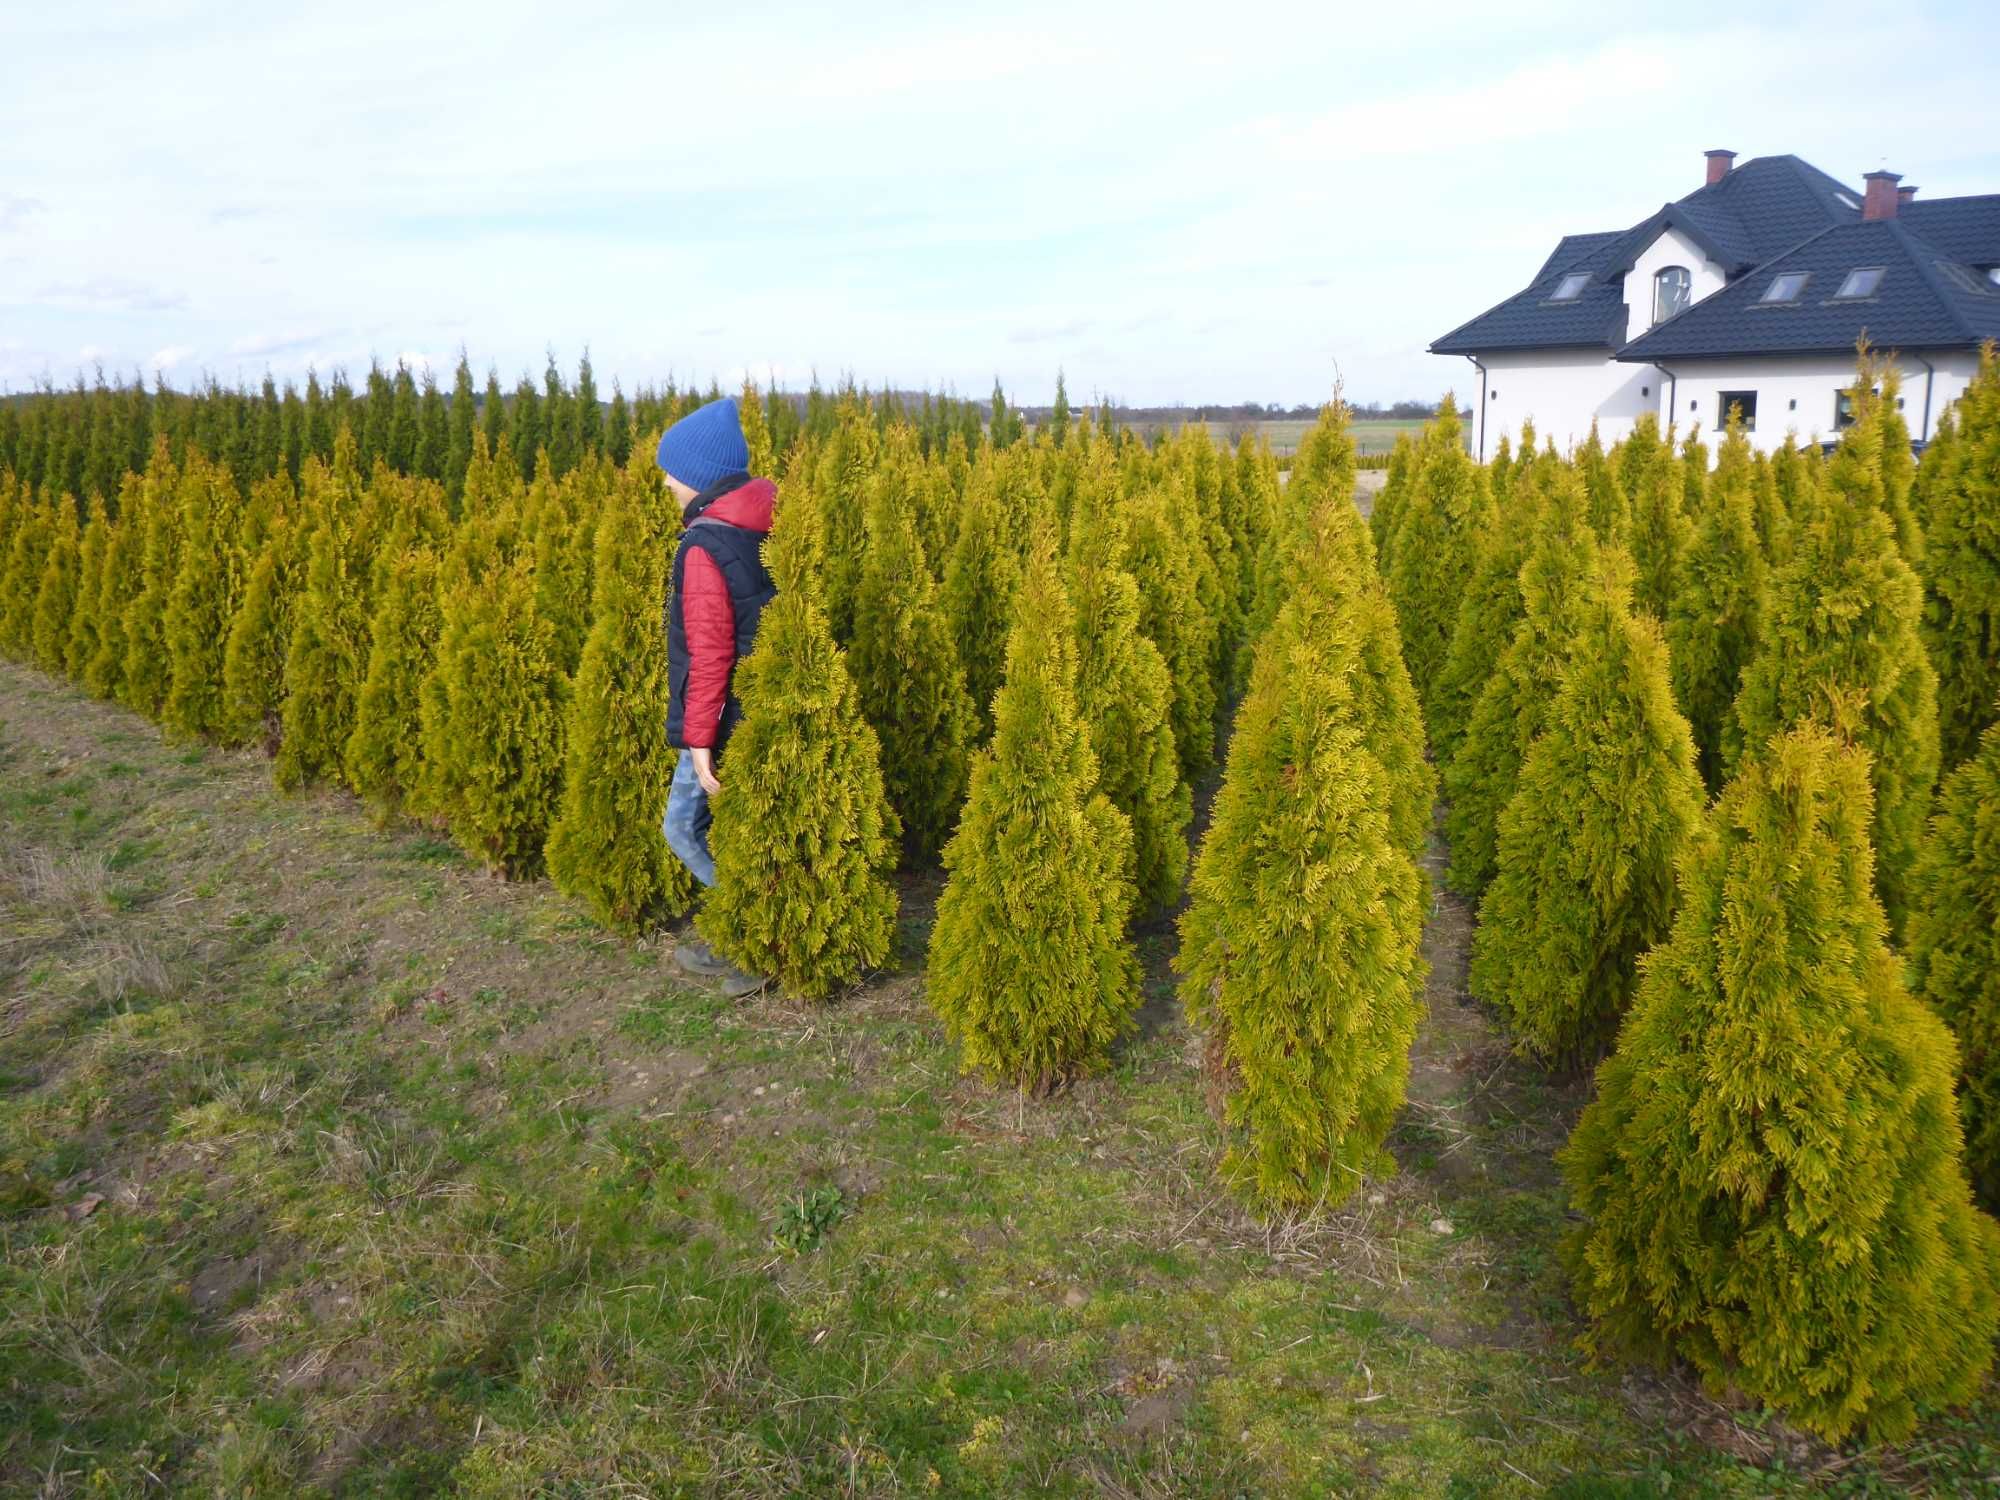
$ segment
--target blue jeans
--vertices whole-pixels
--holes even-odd
[[[715,865],[708,848],[708,832],[712,819],[708,795],[698,781],[691,753],[681,750],[667,801],[662,827],[668,846],[703,887],[712,887],[716,880]]]

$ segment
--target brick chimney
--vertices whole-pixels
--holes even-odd
[[[1713,185],[1721,181],[1732,169],[1735,152],[1721,149],[1713,149],[1705,152],[1706,166],[1706,185]]]
[[[1896,187],[1901,174],[1885,171],[1875,171],[1864,174],[1865,194],[1862,210],[1863,221],[1889,220],[1896,217],[1899,197]]]
[[[1908,206],[1913,200],[1919,190],[1917,186],[1899,184],[1897,188],[1897,203],[1898,209]]]

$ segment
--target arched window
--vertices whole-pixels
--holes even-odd
[[[1662,269],[1655,275],[1655,300],[1653,322],[1658,323],[1684,310],[1690,304],[1691,288],[1690,272],[1684,267],[1670,266]]]

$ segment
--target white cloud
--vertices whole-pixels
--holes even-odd
[[[46,206],[40,199],[10,194],[0,194],[0,234],[10,233],[24,229],[32,218],[46,211]]]
[[[169,345],[154,352],[147,364],[151,369],[163,373],[168,373],[189,359],[195,352],[194,347],[187,345]]]

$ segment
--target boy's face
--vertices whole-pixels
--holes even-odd
[[[664,475],[666,485],[684,514],[688,506],[696,497],[698,492],[691,487],[669,475]]]

